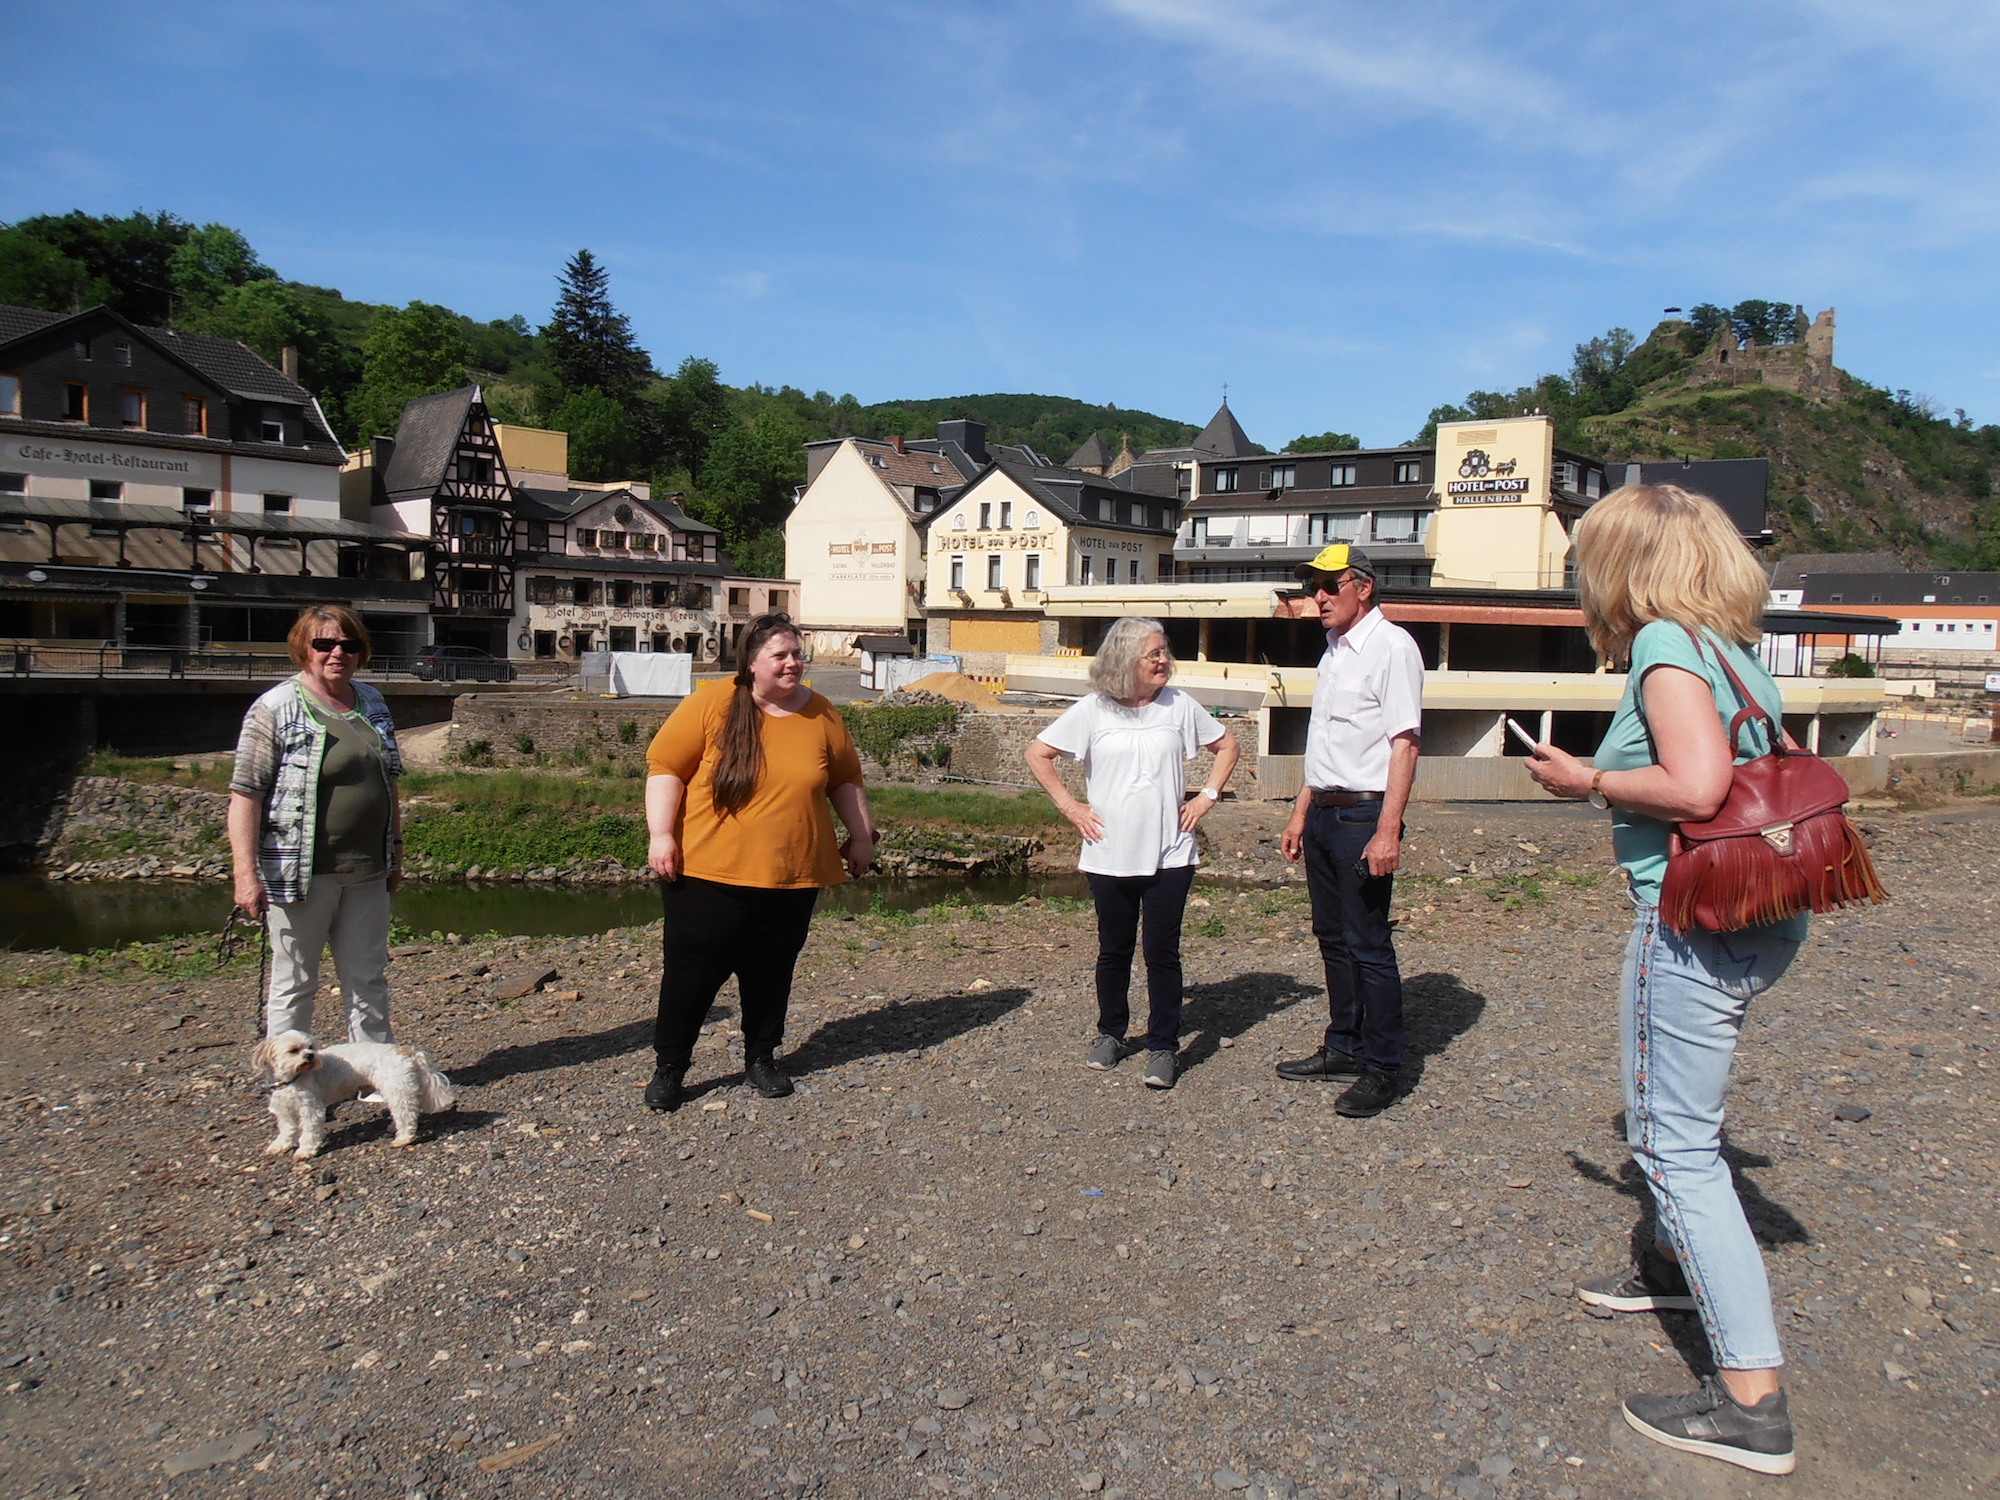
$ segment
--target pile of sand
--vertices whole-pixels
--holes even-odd
[[[1020,711],[1013,705],[1005,704],[988,688],[960,673],[938,672],[913,681],[899,691],[926,691],[980,711],[1002,713]]]

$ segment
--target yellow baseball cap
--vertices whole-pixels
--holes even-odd
[[[1374,578],[1373,564],[1363,551],[1343,542],[1326,546],[1310,561],[1295,568],[1295,577],[1302,581],[1310,581],[1317,575],[1335,576],[1350,570]]]

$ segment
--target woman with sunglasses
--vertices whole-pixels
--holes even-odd
[[[1041,732],[1025,753],[1029,770],[1085,841],[1078,861],[1093,893],[1100,937],[1095,979],[1100,1018],[1085,1065],[1100,1071],[1115,1068],[1130,1051],[1127,1040],[1132,962],[1142,916],[1150,1011],[1143,1083],[1170,1090],[1176,1081],[1183,989],[1180,939],[1183,916],[1198,858],[1193,829],[1219,798],[1241,755],[1235,738],[1189,695],[1167,686],[1175,663],[1160,622],[1128,616],[1110,626],[1090,668],[1093,691]],[[1200,746],[1216,754],[1208,782],[1190,799],[1185,794],[1184,763]],[[1088,804],[1077,803],[1054,769],[1057,756],[1083,761]]]
[[[346,1010],[348,1040],[392,1043],[386,974],[391,895],[401,883],[402,838],[396,784],[402,770],[393,724],[381,693],[353,678],[372,653],[367,631],[353,612],[339,605],[315,605],[302,612],[287,636],[289,654],[299,673],[261,696],[245,714],[235,761],[227,819],[237,907],[267,922],[273,958],[265,1011],[268,1036],[291,1030],[311,1034],[321,954],[330,946]]]

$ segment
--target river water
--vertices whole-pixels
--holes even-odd
[[[219,931],[230,907],[228,885],[186,881],[51,882],[27,875],[0,875],[0,947],[82,952],[185,934]],[[394,915],[419,934],[581,935],[650,922],[660,915],[656,888],[650,884],[577,886],[483,882],[408,884],[393,898]],[[1010,903],[1028,895],[1089,896],[1082,876],[948,877],[904,880],[870,879],[839,886],[822,895],[822,906],[861,912],[878,902],[891,910],[915,910],[952,899],[988,904]]]

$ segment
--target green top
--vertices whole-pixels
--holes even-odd
[[[386,873],[388,832],[394,795],[379,735],[360,708],[342,714],[307,694],[305,699],[311,712],[328,732],[317,784],[317,817],[313,867],[316,872],[364,875]]]
[[[1644,719],[1643,684],[1655,667],[1670,666],[1689,671],[1709,684],[1725,733],[1730,719],[1743,706],[1714,654],[1726,649],[1733,667],[1775,722],[1782,723],[1782,692],[1757,657],[1735,643],[1721,641],[1705,631],[1701,650],[1680,624],[1655,620],[1642,628],[1633,641],[1631,663],[1625,693],[1594,759],[1596,769],[1614,771],[1641,769],[1659,763]],[[1635,900],[1657,907],[1668,858],[1670,824],[1630,809],[1613,807],[1613,854],[1626,874]],[[1771,747],[1762,721],[1745,723],[1734,748],[1737,765],[1770,752]],[[1772,925],[1772,932],[1801,941],[1807,934],[1808,916],[1801,914]]]

